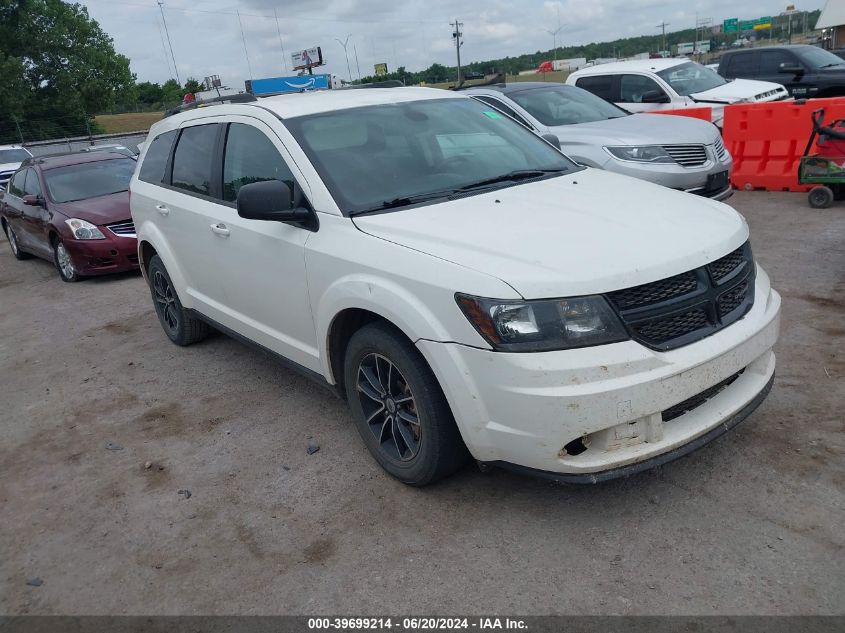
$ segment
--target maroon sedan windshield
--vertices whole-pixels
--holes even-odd
[[[64,203],[108,195],[128,190],[130,181],[136,165],[135,161],[129,158],[84,163],[51,169],[44,172],[46,184],[50,198],[57,203]]]

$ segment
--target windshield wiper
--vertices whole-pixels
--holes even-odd
[[[356,211],[349,213],[350,217],[391,209],[407,206],[436,199],[447,197],[458,190],[453,189],[440,191],[410,196],[398,197],[390,200],[386,200],[375,206]]]
[[[537,169],[517,170],[486,179],[460,187],[457,191],[466,191],[504,182],[518,181],[536,178],[553,173],[563,173],[569,170],[562,168],[557,169]]]
[[[841,62],[834,62],[820,66],[818,67],[821,69],[836,66],[840,66],[844,64],[845,64],[845,61]]]

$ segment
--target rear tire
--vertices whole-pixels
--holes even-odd
[[[29,259],[31,255],[22,251],[17,241],[17,237],[12,228],[9,224],[4,224],[6,235],[9,242],[12,253],[17,260],[24,260]]]
[[[359,432],[372,455],[385,471],[406,484],[423,487],[451,474],[466,462],[468,455],[449,406],[436,378],[421,354],[398,330],[385,322],[376,322],[362,328],[353,335],[346,349],[344,370],[347,399]]]
[[[148,276],[151,294],[157,316],[165,333],[172,342],[181,346],[187,346],[202,340],[208,336],[210,329],[206,323],[194,317],[183,308],[167,271],[158,255],[154,255],[151,259],[148,268]]]
[[[834,199],[834,193],[829,187],[821,185],[813,188],[808,195],[808,200],[812,208],[822,209],[830,207]]]

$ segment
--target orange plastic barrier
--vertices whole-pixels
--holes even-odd
[[[682,108],[667,110],[658,110],[650,111],[647,113],[656,114],[662,114],[680,116],[684,116],[704,120],[708,122],[712,122],[712,109],[709,107],[691,107],[689,108]]]
[[[723,139],[734,160],[731,178],[732,187],[749,190],[760,189],[771,191],[807,191],[812,187],[798,184],[798,168],[800,159],[812,132],[812,112],[821,108],[825,109],[825,124],[845,117],[845,97],[804,101],[787,101],[753,104],[734,104],[726,107],[723,124]],[[819,150],[814,146],[811,153]]]

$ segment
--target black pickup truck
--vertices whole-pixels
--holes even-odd
[[[724,52],[720,60],[718,73],[727,79],[739,78],[761,80],[779,83],[786,87],[792,97],[801,98],[845,96],[845,60],[830,52],[811,45],[782,46],[762,47]]]

